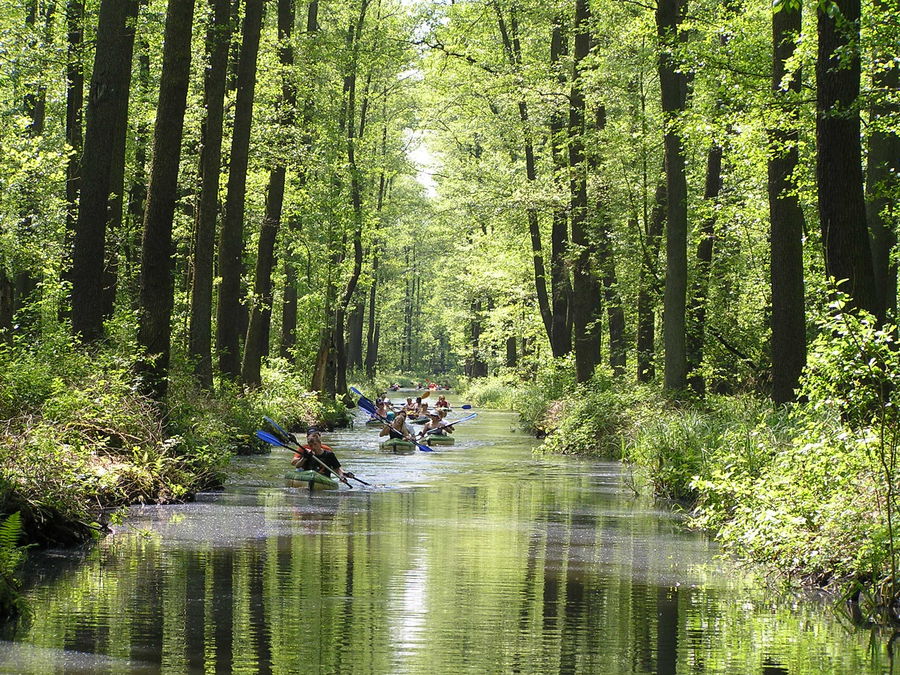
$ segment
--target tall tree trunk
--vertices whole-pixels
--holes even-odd
[[[662,105],[665,121],[664,145],[667,189],[666,272],[664,306],[665,388],[670,391],[685,389],[687,375],[686,342],[687,241],[687,190],[683,141],[678,125],[678,117],[686,109],[687,95],[687,83],[685,74],[681,72],[674,51],[678,42],[683,39],[682,23],[687,9],[687,0],[658,0],[656,20],[659,43],[658,66]]]
[[[110,193],[108,205],[103,291],[103,316],[105,320],[112,317],[118,285],[120,255],[124,248],[123,225],[126,150],[128,131],[129,113],[128,96],[117,112],[115,142],[112,154],[113,158],[110,173]],[[128,5],[126,18],[126,31],[123,41],[122,57],[128,64],[123,84],[130,96],[133,51],[140,1]]]
[[[134,147],[134,161],[135,167],[129,190],[128,212],[129,216],[129,227],[122,243],[126,260],[127,274],[130,286],[129,290],[132,306],[136,307],[139,294],[138,281],[138,270],[140,259],[140,247],[147,190],[148,153],[152,130],[149,121],[140,118],[136,123]],[[151,95],[151,78],[150,47],[146,37],[142,37],[138,43],[138,88],[136,95],[143,104],[149,106]],[[142,4],[146,6],[146,0],[142,0]]]
[[[552,216],[551,243],[551,288],[552,326],[551,347],[554,358],[570,353],[572,340],[572,313],[571,302],[573,290],[569,278],[566,261],[569,245],[567,209],[563,206],[559,206],[554,209]],[[555,106],[550,115],[551,152],[556,184],[561,192],[564,188],[564,177],[567,169],[563,148],[567,142],[564,137],[565,121],[562,111]],[[550,62],[552,68],[556,68],[559,73],[557,77],[558,83],[563,86],[566,80],[563,69],[559,68],[559,60],[568,55],[567,38],[563,25],[563,17],[557,17],[552,28]]]
[[[352,43],[350,69],[345,81],[347,94],[346,112],[347,116],[346,135],[347,160],[350,177],[350,194],[353,219],[353,267],[342,297],[336,308],[333,331],[333,342],[336,348],[336,392],[342,395],[347,392],[346,372],[347,368],[345,341],[345,315],[356,288],[361,273],[363,256],[362,237],[363,222],[361,173],[357,164],[356,154],[358,140],[356,136],[356,88],[358,73],[358,61],[361,36],[370,0],[361,0],[359,14],[355,24],[355,30],[351,26]]]
[[[195,0],[170,0],[168,4],[164,40],[163,60],[152,154],[153,158],[149,185],[143,236],[140,293],[140,320],[138,340],[144,351],[144,359],[142,363],[143,389],[159,401],[166,396],[170,350],[171,318],[173,303],[172,259],[172,233],[183,127],[191,60],[191,33]]]
[[[129,31],[126,25],[126,17],[133,14],[138,0],[101,0],[99,15],[95,58],[87,104],[85,137],[81,165],[82,176],[78,218],[76,222],[73,252],[72,283],[72,316],[73,332],[87,342],[95,341],[103,335],[103,275],[97,272],[103,270],[108,208],[114,159],[112,150],[121,146],[116,136],[125,131],[119,123],[121,106],[127,106],[130,63],[124,56],[132,50],[126,43]]]
[[[526,209],[526,213],[532,248],[532,258],[534,273],[535,289],[539,310],[549,343],[553,343],[553,318],[547,286],[546,272],[538,212],[534,206],[529,205]],[[510,66],[517,69],[521,67],[521,47],[518,35],[518,25],[514,4],[510,11],[511,17],[508,29],[499,4],[495,0],[492,4],[498,17],[498,26]],[[537,179],[534,147],[527,101],[523,98],[518,101],[517,108],[523,134],[523,148],[525,160],[526,178],[529,184],[534,184]]]
[[[225,211],[219,245],[219,274],[221,278],[216,317],[216,344],[220,372],[226,377],[235,378],[240,374],[241,298],[242,257],[244,244],[243,231],[250,135],[255,94],[257,62],[264,0],[247,0],[243,25],[242,40],[238,69],[237,88]]]
[[[896,58],[896,50],[883,49],[875,54],[872,78],[874,100],[870,109],[866,184],[867,202],[867,219],[871,234],[874,278],[880,305],[888,317],[895,317],[897,310],[897,287],[898,279],[897,264],[891,260],[891,254],[897,244],[898,200],[900,193],[900,137],[895,122],[900,118],[900,105],[897,98],[900,87],[900,67],[889,60]],[[874,0],[875,20],[896,20],[896,3],[885,0]]]
[[[293,251],[289,250],[285,255],[284,273],[285,279],[283,297],[281,324],[280,355],[287,360],[293,359],[296,340],[297,314],[297,271],[294,260]],[[312,138],[308,131],[311,127],[312,107],[312,100],[308,98],[304,105],[301,127],[307,131],[303,140],[303,145],[309,155],[312,147]],[[318,1],[314,0],[307,5],[306,29],[307,37],[312,37],[318,30]],[[301,235],[302,220],[298,218],[291,218],[289,225],[289,230],[293,239]],[[306,181],[307,169],[301,165],[298,169],[298,183],[302,186]]]
[[[360,293],[358,292],[348,319],[347,358],[348,369],[362,369],[362,364],[363,329],[365,318],[365,312],[367,293]]]
[[[616,376],[624,376],[627,360],[627,345],[625,335],[625,316],[618,285],[613,246],[606,200],[607,196],[605,182],[601,180],[595,204],[596,251],[607,315],[608,328],[610,340],[609,353],[610,366]],[[601,135],[606,126],[606,107],[600,104],[595,111],[595,128]],[[598,139],[594,144],[594,150],[590,156],[590,168],[596,172],[600,167],[600,145],[602,141]]]
[[[593,264],[596,257],[596,243],[594,233],[589,232],[587,213],[587,166],[584,155],[583,139],[585,128],[585,103],[582,85],[582,67],[590,48],[590,16],[587,0],[575,0],[574,68],[570,96],[568,131],[572,241],[577,250],[572,272],[573,291],[572,308],[574,335],[576,378],[577,382],[586,382],[592,377],[600,356],[600,327],[601,300],[599,284],[593,270]]]
[[[380,215],[383,209],[386,187],[386,176],[383,164],[379,178],[376,205],[377,212],[379,216],[376,222],[376,239],[372,249],[372,282],[369,289],[368,306],[368,324],[366,334],[365,370],[367,378],[372,379],[375,375],[375,367],[377,360],[377,346],[376,299],[379,280],[379,259],[382,254],[383,246],[378,238],[381,228],[381,220]],[[384,122],[382,130],[381,147],[382,162],[384,162],[386,153],[387,129],[386,100],[388,94],[384,91]]]
[[[816,125],[817,157],[816,170],[820,224],[825,254],[825,273],[835,281],[848,280],[840,288],[850,296],[853,305],[879,316],[881,312],[877,300],[865,212],[858,103],[860,80],[859,33],[860,0],[832,0],[826,11],[818,10],[818,56],[816,66],[817,98],[817,121]]]
[[[276,238],[281,222],[285,183],[286,167],[284,159],[279,157],[279,164],[270,172],[266,213],[259,239],[255,279],[254,298],[247,335],[242,370],[242,379],[249,387],[258,387],[261,383],[260,369],[261,360],[267,348],[271,318],[272,292],[271,276]],[[290,42],[294,20],[294,0],[278,0],[278,30],[280,45],[280,60],[284,73],[284,79],[282,84],[280,124],[286,132],[295,122],[296,91],[290,81],[290,72],[294,63],[293,49]]]
[[[83,55],[82,50],[84,26],[84,0],[68,0],[66,6],[67,36],[66,101],[66,140],[69,150],[66,166],[66,240],[63,278],[71,281],[71,271],[69,267],[77,217],[81,170],[81,157],[83,142],[83,130],[82,126],[84,94]]]
[[[789,64],[793,57],[802,26],[802,9],[784,2],[782,8],[772,16],[773,62],[771,86],[775,100],[783,107],[784,119],[778,127],[769,130],[768,193],[771,228],[770,273],[772,299],[771,328],[772,398],[777,405],[795,400],[799,379],[806,362],[806,334],[803,265],[803,240],[805,221],[799,199],[795,192],[794,173],[798,165],[799,116],[797,99],[801,90],[801,72],[795,72],[785,86],[784,80]]]
[[[694,392],[700,396],[704,396],[706,389],[705,377],[698,371],[702,365],[704,349],[706,312],[715,240],[716,211],[721,187],[722,159],[722,146],[714,140],[707,152],[707,165],[704,198],[711,213],[701,223],[696,253],[696,265],[687,312],[689,319],[686,348],[689,383]]]
[[[642,382],[651,382],[656,376],[655,359],[655,310],[661,284],[658,275],[658,257],[667,210],[666,197],[666,181],[661,181],[656,188],[653,207],[649,219],[645,218],[642,257],[639,273],[637,308],[638,329],[637,334],[637,381]]]
[[[195,226],[193,277],[189,331],[189,354],[194,361],[194,372],[201,384],[208,389],[212,387],[212,313],[213,267],[216,223],[219,205],[219,191],[222,156],[224,105],[229,50],[233,26],[229,0],[208,0],[211,16],[206,35],[207,65],[204,78],[204,107],[206,115],[201,127],[200,179],[201,183]]]

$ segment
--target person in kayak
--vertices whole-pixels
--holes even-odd
[[[400,439],[412,440],[414,432],[407,422],[405,411],[399,411],[391,421],[390,414],[387,419],[391,423],[385,426],[380,433],[380,436],[390,436],[391,438]]]
[[[322,443],[319,431],[314,427],[310,427],[307,433],[307,443],[299,447],[291,463],[295,468],[303,470],[311,470],[327,476],[333,473],[340,477],[353,477],[352,473],[343,471],[340,463],[331,448]],[[314,457],[327,466],[323,467]]]
[[[437,401],[434,406],[438,409],[442,408],[448,410],[450,409],[450,405],[443,394],[440,394]]]
[[[442,428],[441,418],[439,412],[435,410],[429,413],[428,414],[430,418],[428,422],[425,423],[422,431],[419,437],[423,437],[431,431],[430,435],[446,435]]]

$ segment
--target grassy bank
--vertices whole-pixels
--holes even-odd
[[[467,393],[474,403],[519,409],[524,426],[545,438],[543,451],[619,458],[633,467],[639,485],[659,496],[688,504],[694,525],[712,530],[727,550],[781,573],[787,579],[826,587],[860,598],[868,616],[884,615],[897,605],[897,462],[900,361],[890,330],[877,330],[872,322],[838,314],[823,327],[822,337],[812,345],[802,391],[805,403],[778,409],[761,396],[747,395],[672,401],[658,387],[625,385],[605,373],[598,373],[589,384],[575,386],[567,363],[541,369],[529,384],[498,378],[473,384]]]
[[[0,495],[0,516],[15,515],[22,536],[0,541],[0,563],[18,560],[13,552],[19,544],[62,545],[77,543],[100,533],[114,508],[135,503],[161,503],[190,500],[196,492],[221,486],[231,456],[270,450],[253,436],[265,414],[276,418],[288,427],[301,429],[311,424],[334,426],[346,422],[346,410],[338,403],[324,404],[301,385],[307,380],[292,373],[286,363],[276,362],[264,371],[262,388],[248,393],[226,382],[217,383],[215,394],[200,390],[185,363],[174,364],[165,411],[136,391],[131,357],[118,351],[102,349],[90,355],[73,348],[67,335],[61,334],[32,345],[22,343],[0,346]],[[14,564],[0,564],[0,590],[9,594],[14,588]]]

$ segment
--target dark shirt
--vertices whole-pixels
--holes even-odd
[[[314,459],[311,450],[308,455],[305,455],[299,468],[306,470],[312,470],[330,477],[332,472],[326,469]],[[334,453],[330,450],[324,449],[321,455],[315,456],[331,469],[336,471],[341,465]]]

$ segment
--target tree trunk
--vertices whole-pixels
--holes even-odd
[[[285,279],[281,323],[280,353],[282,357],[289,360],[293,359],[296,340],[297,316],[297,281],[298,277],[292,250],[288,250],[285,255],[284,275]],[[306,32],[308,37],[312,37],[318,30],[318,2],[315,0],[307,5]],[[302,121],[302,128],[307,130],[311,128],[312,106],[312,99],[307,99],[305,103]],[[299,237],[302,229],[302,221],[298,218],[291,218],[289,225],[289,230],[293,238]],[[301,166],[298,170],[298,182],[302,187],[306,182],[306,168]],[[303,145],[309,154],[312,149],[312,136],[307,132],[304,138]]]
[[[165,28],[163,59],[153,145],[152,162],[143,234],[140,292],[140,320],[138,340],[144,351],[144,359],[140,366],[143,378],[142,388],[157,400],[162,400],[166,394],[170,351],[171,319],[173,304],[172,258],[172,232],[183,126],[191,61],[191,33],[195,0],[169,0]]]
[[[138,281],[138,272],[144,211],[147,194],[147,183],[148,153],[152,128],[146,119],[137,120],[134,147],[134,161],[135,167],[130,186],[128,207],[129,227],[124,235],[122,245],[124,249],[129,285],[128,291],[132,306],[136,308],[139,294]],[[151,90],[150,46],[145,36],[139,40],[138,65],[138,88],[137,97],[146,106],[150,107]],[[146,6],[146,0],[141,1]]]
[[[880,305],[888,317],[895,317],[897,310],[897,285],[898,281],[897,264],[890,259],[897,242],[897,235],[894,228],[898,218],[897,196],[900,191],[900,135],[894,122],[900,118],[900,106],[897,102],[897,96],[900,89],[900,67],[888,62],[895,57],[896,51],[883,50],[872,57],[875,63],[872,75],[874,101],[870,107],[866,186],[867,200],[866,205],[868,222],[871,234],[874,278]],[[896,20],[893,8],[897,5],[886,0],[874,0],[877,22],[879,17]]]
[[[569,279],[566,258],[568,253],[569,241],[567,209],[561,205],[554,209],[552,216],[551,243],[551,287],[552,325],[551,348],[554,357],[560,357],[570,352],[572,344],[572,310],[571,306],[573,290]],[[565,120],[562,112],[557,106],[550,113],[550,143],[556,184],[561,194],[564,189],[564,177],[567,169],[563,148],[567,142],[564,136]],[[564,71],[558,66],[560,59],[568,55],[567,38],[562,24],[563,18],[558,16],[554,22],[551,38],[551,50],[550,59],[551,67],[558,70],[557,80],[560,86],[564,85],[566,80]]]
[[[642,382],[650,382],[656,377],[655,360],[655,310],[658,300],[660,285],[658,273],[658,257],[667,210],[666,197],[666,181],[661,181],[656,188],[653,207],[650,216],[644,223],[644,241],[641,265],[639,272],[639,283],[637,303],[638,326],[637,335],[637,381]]]
[[[553,319],[546,279],[546,269],[543,255],[539,216],[536,208],[529,205],[526,209],[526,213],[531,241],[536,295],[539,309],[548,340],[552,345],[553,335]],[[498,17],[498,26],[510,66],[517,69],[521,66],[521,48],[518,36],[518,25],[514,4],[511,10],[511,22],[512,36],[507,28],[499,3],[495,1],[492,4]],[[534,148],[527,102],[523,97],[518,103],[517,107],[523,134],[523,147],[527,180],[531,185],[537,181]]]
[[[796,99],[800,95],[802,81],[800,72],[794,72],[785,90],[783,82],[790,61],[793,57],[802,24],[801,8],[785,2],[780,11],[773,13],[772,20],[773,51],[772,90],[776,101],[783,106],[785,118],[779,126],[769,130],[768,193],[771,228],[770,275],[772,298],[771,329],[772,398],[777,405],[795,400],[799,379],[806,362],[806,334],[803,266],[803,240],[805,221],[799,199],[795,193],[794,173],[798,165],[799,117]]]
[[[704,198],[711,213],[701,223],[696,253],[696,261],[695,274],[687,312],[689,319],[686,348],[689,383],[694,392],[700,396],[704,396],[706,389],[705,379],[699,371],[702,365],[704,349],[706,312],[715,240],[716,211],[721,187],[722,159],[723,150],[717,141],[713,141],[707,153],[707,165]]]
[[[825,273],[836,282],[847,280],[840,288],[849,295],[852,305],[880,316],[881,312],[877,300],[865,212],[858,103],[860,80],[859,34],[860,0],[833,0],[827,11],[818,10],[818,51],[816,67],[817,97],[817,121],[816,125],[817,159],[816,169],[819,216],[825,255]]]
[[[124,248],[123,223],[126,154],[128,131],[129,113],[128,96],[117,112],[115,141],[116,145],[113,149],[110,173],[110,193],[108,205],[103,291],[103,314],[104,320],[112,318],[119,279],[119,259]],[[129,5],[126,20],[126,32],[124,36],[121,56],[128,64],[123,84],[130,97],[133,51],[140,1]]]
[[[582,71],[584,59],[588,56],[590,45],[589,12],[587,0],[575,0],[574,68],[570,96],[568,131],[572,241],[577,250],[572,272],[573,289],[572,310],[574,333],[576,380],[584,383],[592,377],[600,357],[601,313],[599,284],[593,270],[593,263],[596,256],[596,240],[588,230],[587,206],[587,165],[585,161],[583,142],[585,127],[585,102],[582,87]]]
[[[211,17],[206,34],[207,66],[204,79],[204,108],[207,114],[201,125],[201,145],[199,175],[201,183],[195,225],[193,277],[189,331],[189,355],[194,361],[194,372],[202,386],[210,390],[213,384],[212,361],[212,312],[213,268],[216,222],[219,205],[219,190],[222,154],[224,107],[229,49],[233,25],[231,19],[229,0],[208,0]]]
[[[270,172],[266,213],[259,239],[255,279],[254,298],[246,340],[242,372],[242,382],[251,387],[258,387],[261,383],[261,361],[267,350],[271,319],[272,289],[271,274],[274,257],[274,248],[281,221],[285,182],[286,168],[284,160],[279,157],[279,164]],[[289,73],[294,63],[293,50],[290,43],[294,18],[294,0],[278,0],[278,31],[280,45],[280,61],[285,73],[285,78],[282,84],[280,125],[287,131],[295,122],[296,92],[290,81]]]
[[[677,126],[679,115],[686,109],[687,83],[685,74],[679,71],[679,63],[672,51],[683,38],[681,26],[687,7],[687,0],[658,0],[656,18],[660,50],[658,60],[662,107],[665,119],[665,134],[664,139],[667,194],[666,258],[667,265],[664,302],[665,388],[670,391],[683,390],[686,385],[687,368],[686,353],[687,229],[687,190],[683,141]]]
[[[255,93],[257,62],[264,0],[247,0],[243,25],[242,42],[238,67],[237,88],[225,210],[219,245],[219,274],[221,278],[216,317],[217,322],[216,339],[219,367],[223,377],[236,378],[240,373],[240,340],[242,320],[241,297],[242,258],[244,245],[243,230],[250,137]]]
[[[121,106],[127,106],[131,64],[124,56],[132,50],[126,43],[130,32],[126,26],[126,17],[133,14],[138,0],[102,0],[99,15],[95,58],[87,104],[85,138],[81,164],[81,192],[73,248],[72,287],[72,316],[73,332],[87,342],[92,342],[103,336],[103,275],[97,272],[103,269],[109,199],[115,148],[122,147],[116,136],[125,131],[119,123]]]
[[[68,0],[66,7],[67,35],[66,102],[66,142],[69,148],[69,154],[66,165],[66,239],[65,254],[67,259],[64,265],[64,278],[70,280],[71,272],[68,268],[70,261],[78,210],[78,200],[80,185],[83,132],[82,128],[84,91],[83,57],[82,50],[84,26],[84,0]]]

